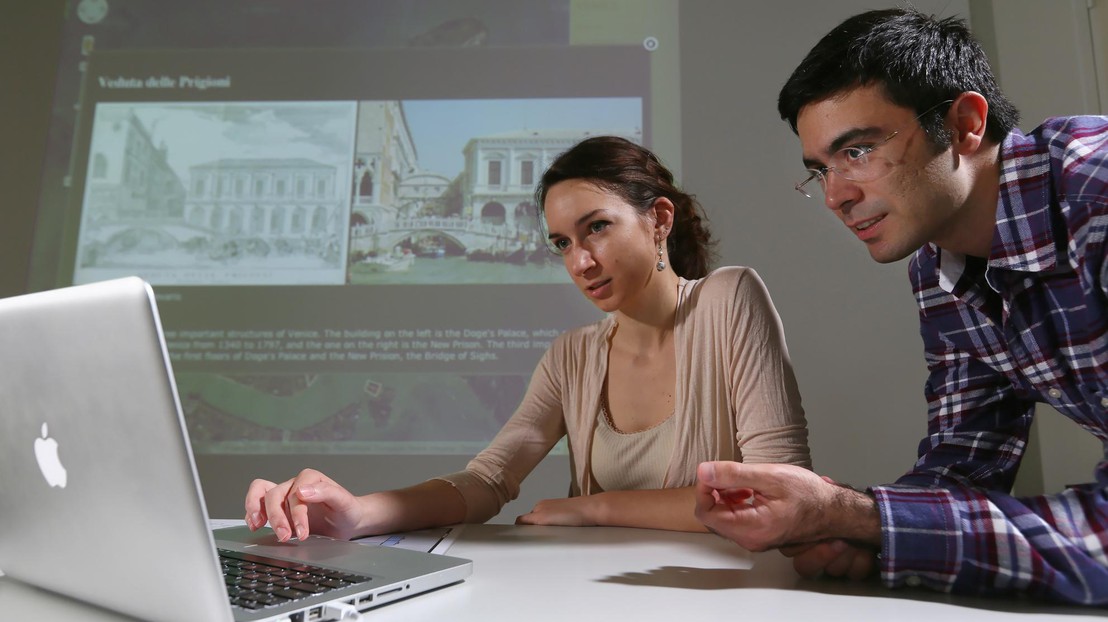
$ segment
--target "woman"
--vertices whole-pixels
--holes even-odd
[[[573,479],[570,498],[543,500],[516,522],[532,524],[611,525],[693,531],[705,530],[693,515],[697,463],[710,460],[787,463],[810,467],[805,420],[777,314],[759,277],[748,268],[722,268],[708,274],[711,240],[694,198],[675,187],[672,175],[649,150],[619,137],[596,137],[583,141],[557,158],[542,179],[535,195],[554,250],[562,256],[568,274],[586,297],[610,315],[598,322],[559,335],[537,366],[521,405],[488,447],[459,472],[400,490],[355,496],[321,473],[310,469],[281,484],[255,479],[246,494],[247,524],[254,530],[269,522],[281,541],[314,533],[346,538],[465,522],[484,522],[517,496],[520,483],[562,437],[568,435]]]

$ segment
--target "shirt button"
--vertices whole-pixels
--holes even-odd
[[[1106,397],[1100,400],[1101,407],[1108,408],[1108,397]]]
[[[1048,394],[1051,398],[1056,399],[1060,398],[1062,396],[1062,392],[1056,388],[1052,388],[1048,390]]]
[[[913,575],[906,578],[905,582],[907,586],[913,587],[917,587],[921,585],[922,581],[919,576]]]

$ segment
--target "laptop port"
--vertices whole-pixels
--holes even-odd
[[[397,593],[403,591],[404,588],[400,587],[395,588],[378,593],[378,596],[383,598],[383,597]]]

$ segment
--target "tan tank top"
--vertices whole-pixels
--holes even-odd
[[[676,434],[675,417],[671,415],[651,428],[633,433],[625,433],[616,429],[606,408],[602,402],[592,442],[591,457],[592,478],[601,491],[655,489],[662,488],[675,443]]]

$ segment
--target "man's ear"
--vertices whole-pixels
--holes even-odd
[[[948,121],[951,128],[951,141],[953,150],[961,155],[971,155],[979,151],[986,140],[985,134],[987,122],[988,104],[985,98],[979,93],[972,91],[964,92],[956,98],[947,114]]]

